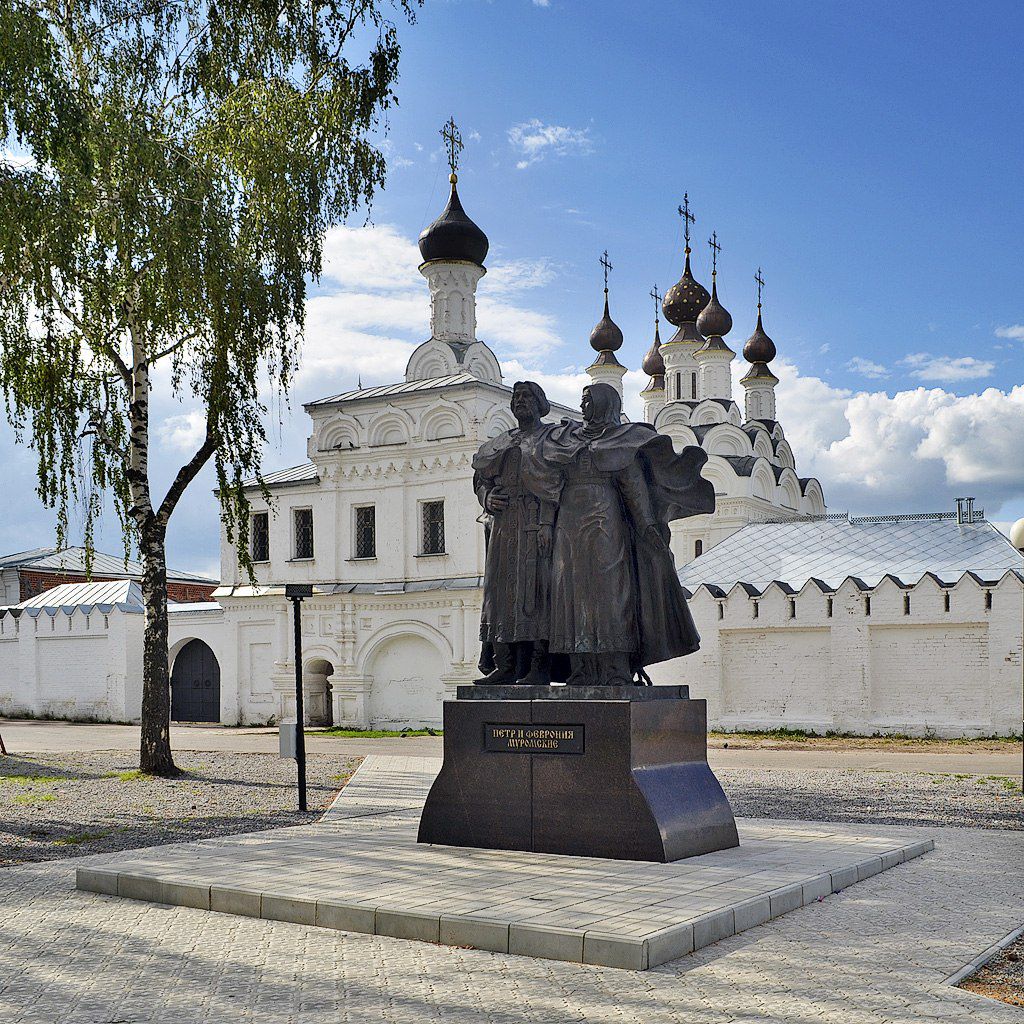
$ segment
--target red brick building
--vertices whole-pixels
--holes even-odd
[[[94,551],[90,573],[86,571],[85,548],[73,547],[64,549],[42,548],[0,557],[0,606],[17,604],[62,584],[126,579],[141,581],[143,571],[141,563],[131,560],[126,564],[124,558]],[[173,602],[200,602],[212,600],[212,592],[218,585],[217,581],[203,576],[168,569],[168,597]]]

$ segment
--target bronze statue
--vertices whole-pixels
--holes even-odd
[[[540,685],[551,682],[547,643],[550,620],[550,574],[553,531],[561,482],[559,468],[544,461],[543,444],[554,427],[541,421],[551,408],[542,388],[533,382],[518,382],[514,387],[510,406],[519,426],[483,444],[473,459],[475,490],[483,509],[492,516],[487,544],[481,636],[485,651],[490,644],[495,668],[476,682],[489,685],[514,683]]]
[[[598,382],[583,389],[583,423],[568,419],[544,437],[543,462],[560,468],[565,480],[559,496],[552,558],[549,651],[569,654],[572,668],[567,683],[585,685],[624,685],[647,680],[644,666],[692,653],[699,647],[699,638],[677,577],[669,544],[669,521],[715,510],[713,485],[699,474],[708,457],[701,448],[691,446],[676,455],[670,439],[645,423],[621,423],[621,400],[615,388]]]

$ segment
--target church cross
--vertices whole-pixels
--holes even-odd
[[[655,307],[655,317],[656,325],[659,321],[659,315],[663,296],[659,293],[656,283],[649,294],[654,301]]]
[[[455,176],[458,168],[459,156],[464,147],[461,134],[452,116],[440,132],[445,143],[451,175]]]
[[[606,249],[599,261],[604,269],[604,289],[607,294],[608,290],[608,277],[609,271],[613,269],[613,267],[608,258],[609,255]]]
[[[755,276],[755,280],[758,287],[758,309],[761,310],[762,300],[762,292],[765,282],[762,273],[761,268],[759,267]]]
[[[690,211],[688,196],[688,192],[684,192],[683,204],[678,207],[678,213],[683,220],[684,226],[684,234],[687,252],[690,248],[690,225],[695,223],[695,217]]]
[[[715,276],[717,272],[717,258],[722,249],[721,245],[717,242],[717,233],[713,231],[711,236],[708,240],[708,244],[711,250],[713,266],[712,274]]]

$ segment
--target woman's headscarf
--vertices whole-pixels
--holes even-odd
[[[594,414],[592,419],[584,424],[581,431],[582,436],[588,439],[592,439],[601,436],[607,428],[621,425],[621,399],[616,389],[610,385],[602,382],[598,382],[585,387],[584,392],[589,394],[594,406]]]

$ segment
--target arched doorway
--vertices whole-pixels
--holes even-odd
[[[368,704],[368,723],[371,728],[417,728],[441,726],[444,685],[441,678],[445,670],[443,657],[437,647],[424,638],[411,633],[389,638],[373,654],[367,670],[373,679]]]
[[[314,659],[306,664],[303,675],[304,717],[308,725],[329,726],[333,725],[333,694],[330,679],[334,672],[334,665],[324,659]]]
[[[220,722],[220,668],[213,651],[207,644],[197,638],[186,643],[175,658],[171,675],[171,720],[179,722]]]

